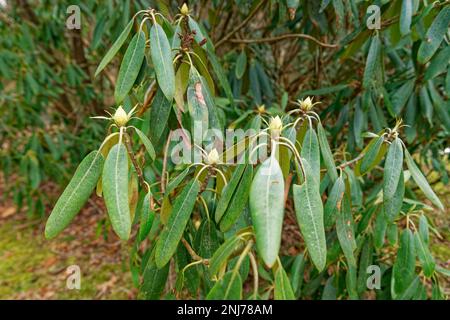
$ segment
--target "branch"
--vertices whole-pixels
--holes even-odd
[[[260,7],[265,3],[265,0],[262,0],[246,18],[237,26],[231,32],[224,36],[221,40],[216,43],[215,48],[217,48],[226,42],[237,32],[248,23],[251,19],[257,12]]]
[[[351,165],[364,157],[364,155],[366,154],[362,153],[360,155],[353,159],[338,166],[337,168],[341,168],[342,169],[346,167]]]
[[[337,48],[340,46],[337,44],[330,44],[322,42],[319,40],[309,35],[305,34],[298,33],[296,34],[286,34],[278,36],[255,39],[230,39],[229,41],[233,43],[242,43],[246,44],[255,43],[269,43],[281,41],[288,39],[295,38],[301,38],[305,39],[310,40],[321,46],[329,48]]]

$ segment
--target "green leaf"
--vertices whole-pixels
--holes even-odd
[[[222,218],[220,222],[220,231],[224,232],[228,231],[234,224],[240,215],[244,210],[247,203],[250,191],[253,175],[253,167],[251,164],[247,164],[245,170],[229,203],[227,209]]]
[[[55,205],[47,221],[45,228],[45,237],[49,239],[53,238],[61,232],[72,220],[81,209],[88,199],[96,185],[101,174],[104,161],[103,156],[97,151],[91,151],[83,160],[78,167],[74,175]]]
[[[214,254],[210,260],[209,271],[211,276],[215,276],[220,270],[223,266],[228,260],[228,259],[235,250],[242,245],[242,239],[238,235],[234,235],[227,239],[214,253]]]
[[[361,294],[367,290],[367,270],[368,266],[372,264],[372,259],[373,249],[372,244],[371,237],[367,237],[365,241],[361,251],[361,254],[359,260],[359,265],[357,281],[357,290],[359,294]]]
[[[440,209],[443,211],[444,210],[444,206],[431,188],[426,179],[421,172],[415,163],[412,157],[406,148],[405,151],[404,149],[406,163],[411,174],[411,175],[416,183],[428,199]]]
[[[131,230],[131,222],[130,211],[128,201],[128,159],[126,147],[121,142],[112,147],[106,159],[102,175],[102,186],[105,203],[112,227],[121,240],[128,240]]]
[[[242,50],[238,57],[236,62],[235,75],[237,79],[241,79],[243,76],[246,70],[247,66],[247,57],[245,51],[246,50]]]
[[[131,19],[125,28],[102,59],[95,72],[95,77],[104,69],[117,53],[120,49],[127,38],[132,28],[135,19]]]
[[[175,74],[172,61],[171,47],[165,32],[159,24],[155,22],[152,27],[150,33],[150,52],[159,86],[163,92],[168,101],[172,101],[175,93]]]
[[[321,152],[324,162],[324,164],[327,169],[328,174],[332,182],[334,183],[338,178],[336,167],[334,160],[333,155],[329,146],[325,131],[321,123],[319,122],[318,126],[317,124],[318,138]]]
[[[256,236],[256,243],[258,252],[267,266],[270,267],[274,264],[278,256],[278,252],[280,247],[282,225],[284,213],[284,180],[280,166],[276,158],[272,155],[264,161],[258,169],[253,180],[250,191],[249,200],[251,214]]]
[[[411,25],[413,10],[413,1],[411,0],[403,0],[402,3],[401,11],[400,16],[400,23],[399,21],[401,35],[403,36],[410,33],[410,29]]]
[[[400,239],[400,246],[397,253],[395,262],[393,268],[392,280],[391,285],[392,296],[394,299],[406,291],[413,280],[415,275],[415,260],[416,256],[415,251],[414,238],[412,233],[410,229],[405,229],[402,233]]]
[[[375,34],[372,38],[370,47],[368,53],[366,65],[364,72],[363,79],[363,88],[368,89],[372,84],[375,78],[375,73],[379,63],[379,57],[381,50],[381,45],[380,40],[378,34]]]
[[[450,7],[446,5],[439,13],[434,20],[427,32],[424,39],[421,44],[418,51],[417,57],[418,63],[424,64],[430,59],[439,47],[443,40],[445,35],[448,31],[448,27],[450,22]]]
[[[324,220],[325,228],[329,228],[332,227],[336,219],[336,215],[339,213],[342,205],[342,200],[344,196],[345,188],[345,183],[343,177],[339,177],[334,184],[328,197],[324,209]]]
[[[385,152],[384,148],[382,148],[384,141],[384,136],[379,136],[381,137],[374,138],[369,144],[365,152],[360,164],[359,171],[361,175],[362,175],[374,168],[381,160],[382,156]]]
[[[209,128],[209,116],[205,98],[202,84],[196,70],[192,67],[189,83],[190,81],[187,91],[187,97],[188,103],[189,113],[191,117],[192,131],[199,130],[195,132],[200,132],[203,136]]]
[[[314,178],[316,182],[317,187],[319,187],[320,179],[320,156],[319,145],[316,133],[312,128],[308,128],[308,129],[303,140],[301,152],[301,157],[307,161],[311,168],[311,173]]]
[[[374,245],[376,249],[380,249],[382,248],[384,244],[387,226],[387,223],[384,212],[384,207],[377,215],[373,232],[374,240]]]
[[[295,257],[290,273],[290,281],[291,279],[292,288],[294,292],[296,297],[298,297],[300,293],[303,282],[304,271],[305,267],[306,261],[303,254],[300,254]]]
[[[393,111],[395,115],[399,115],[406,104],[414,89],[415,84],[415,80],[414,79],[412,80],[406,81],[403,85],[394,92],[392,98],[391,97]]]
[[[142,284],[140,288],[140,293],[144,299],[153,300],[161,299],[160,298],[164,290],[168,276],[169,270],[170,265],[168,264],[161,268],[158,268],[153,258],[150,258],[145,268],[143,275],[143,280]]]
[[[305,172],[305,178],[303,184],[293,186],[293,193],[296,215],[300,230],[303,236],[313,263],[320,272],[325,268],[326,262],[326,244],[323,217],[323,207],[319,191],[319,187],[308,162],[304,159],[302,160]]]
[[[167,125],[172,107],[172,101],[167,100],[160,88],[158,88],[152,103],[150,110],[150,122],[149,135],[152,142],[156,145],[158,144],[164,131],[167,127]]]
[[[424,240],[421,235],[419,231],[414,234],[415,241],[415,245],[416,251],[420,261],[425,276],[429,278],[433,275],[435,268],[435,262],[433,256],[432,256],[428,245]]]
[[[144,197],[140,213],[140,223],[138,237],[140,242],[142,242],[148,235],[153,224],[153,221],[155,216],[155,212],[151,210],[150,204],[152,195],[150,192]]]
[[[275,273],[274,292],[274,296],[275,300],[295,300],[295,296],[288,277],[285,271],[281,265],[279,265],[279,266]]]
[[[350,201],[347,195],[344,195],[342,206],[342,210],[338,214],[336,222],[336,230],[339,242],[349,265],[356,268],[356,260],[354,254],[354,252],[357,247],[355,239],[354,228],[354,223],[350,205]]]
[[[179,242],[181,240],[184,231],[194,207],[200,189],[200,185],[197,179],[193,179],[190,183],[186,185],[181,193],[177,197],[175,201],[170,215],[168,221],[160,235],[160,237],[156,244],[155,259],[157,266],[160,268],[167,264],[175,252]]]
[[[425,80],[429,80],[432,79],[438,75],[442,73],[446,72],[448,66],[450,61],[450,46],[448,46],[443,49],[435,56],[434,56],[425,72]]]
[[[419,232],[421,237],[426,245],[430,244],[429,243],[429,228],[428,221],[425,215],[421,215],[419,219]]]
[[[405,190],[403,170],[401,170],[398,184],[396,189],[392,197],[388,198],[384,196],[383,201],[384,211],[388,222],[393,222],[400,212],[402,207]]]
[[[152,144],[145,134],[140,130],[136,128],[134,128],[139,137],[139,138],[145,147],[150,158],[150,159],[154,160],[156,156],[155,151]]]
[[[402,170],[403,162],[403,151],[402,144],[399,138],[396,138],[390,145],[388,151],[385,163],[383,181],[383,198],[391,198],[394,196],[398,186]]]
[[[420,280],[419,276],[416,276],[410,283],[403,293],[401,294],[397,297],[394,299],[401,300],[410,300],[413,296],[414,294],[417,290],[420,284]]]
[[[138,75],[144,58],[145,48],[145,44],[146,40],[144,31],[140,31],[134,36],[129,45],[127,49],[120,67],[116,85],[114,95],[116,103],[119,104],[123,101],[126,96],[131,89]]]
[[[216,223],[219,223],[226,211],[233,197],[236,193],[236,190],[246,168],[246,164],[242,164],[237,166],[232,175],[231,179],[223,190],[220,198],[217,204],[215,214],[215,219]]]
[[[222,279],[217,282],[211,290],[206,297],[206,300],[238,300],[242,299],[242,281],[239,273],[227,272]]]

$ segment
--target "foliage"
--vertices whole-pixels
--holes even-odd
[[[252,1],[215,1],[177,7],[174,3],[158,1],[143,11],[126,4],[127,16],[117,15],[121,22],[114,38],[102,24],[111,7],[93,6],[85,9],[98,14],[92,43],[99,45],[97,32],[117,40],[109,46],[95,73],[101,79],[110,78],[109,72],[114,55],[123,54],[116,81],[109,81],[116,106],[109,116],[99,115],[97,107],[87,109],[98,119],[110,122],[103,142],[83,160],[49,217],[46,227],[46,237],[53,238],[68,224],[92,190],[104,198],[111,226],[119,238],[131,244],[130,268],[141,298],[274,299],[359,299],[369,296],[367,268],[372,264],[381,267],[381,289],[374,291],[377,299],[412,299],[441,298],[440,280],[450,272],[439,266],[430,253],[429,238],[437,230],[426,214],[431,209],[445,210],[411,153],[418,153],[448,183],[443,153],[450,131],[449,99],[450,89],[448,35],[450,8],[447,2],[393,1],[376,1],[381,17],[380,29],[369,29],[366,22],[373,17],[367,3],[359,1],[312,1],[256,0]],[[213,128],[224,137],[225,129],[253,129],[252,133],[220,150],[214,142],[195,139],[197,133]],[[281,250],[286,233],[284,213],[295,213],[301,235],[294,257]],[[191,162],[176,162],[173,157],[181,146]],[[164,290],[170,272],[177,272],[176,283],[170,291]],[[416,186],[434,207],[419,200]],[[30,101],[41,113],[44,101]],[[85,90],[91,87],[93,79],[88,75],[90,83],[79,84]],[[243,290],[245,281],[253,284],[252,290]],[[432,296],[428,296],[425,288],[432,285]],[[29,70],[21,81],[34,76]]]

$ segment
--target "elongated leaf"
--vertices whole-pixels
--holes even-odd
[[[91,151],[83,160],[78,167],[74,175],[55,205],[47,221],[45,228],[45,237],[49,239],[53,238],[61,232],[72,220],[81,209],[88,199],[96,185],[101,174],[104,160],[103,156],[97,151]]]
[[[336,215],[340,212],[342,204],[342,200],[344,195],[345,189],[345,183],[343,177],[339,177],[334,184],[332,188],[324,208],[324,220],[325,228],[328,228],[332,227],[336,219]]]
[[[384,136],[379,136],[381,137],[374,138],[368,146],[368,149],[365,151],[364,156],[361,161],[361,163],[359,169],[360,174],[363,174],[369,171],[378,164],[381,159],[380,157],[380,153],[384,153],[383,152],[382,146],[384,141]]]
[[[403,171],[401,169],[398,185],[397,183],[397,188],[391,198],[384,197],[383,200],[384,211],[388,222],[393,222],[400,212],[402,207],[405,190]]]
[[[425,242],[420,233],[416,232],[414,235],[416,251],[423,269],[424,274],[426,277],[430,277],[433,275],[435,268],[435,262],[429,248],[427,243]]]
[[[324,162],[324,164],[327,169],[328,174],[332,182],[334,183],[338,178],[335,162],[329,145],[328,142],[325,131],[321,123],[319,122],[317,126],[318,136],[320,147],[321,152]]]
[[[403,36],[410,33],[410,29],[411,25],[413,10],[413,1],[411,0],[403,0],[402,3],[400,18],[400,32],[402,36]]]
[[[215,214],[215,219],[216,223],[219,223],[225,213],[236,190],[244,172],[246,168],[246,164],[242,164],[237,166],[232,175],[231,179],[224,189],[220,198],[217,204]]]
[[[140,293],[144,299],[153,300],[161,299],[160,298],[163,292],[167,279],[169,271],[169,264],[161,268],[158,268],[153,258],[150,258],[145,268],[143,275],[143,282],[140,288]]]
[[[240,215],[244,210],[247,203],[250,191],[253,175],[253,166],[250,164],[248,164],[245,169],[245,170],[225,213],[223,217],[220,222],[220,231],[224,232],[228,231],[234,224]]]
[[[397,253],[396,258],[393,269],[392,282],[391,287],[392,295],[394,298],[400,295],[405,292],[413,280],[415,275],[415,261],[416,255],[415,250],[414,237],[412,233],[409,229],[405,229],[401,234],[400,243],[400,247]]]
[[[429,80],[446,71],[450,61],[450,46],[447,46],[447,47],[443,49],[432,59],[430,64],[426,70],[425,73],[425,80]]]
[[[160,268],[167,264],[175,252],[178,244],[182,237],[187,223],[194,207],[198,193],[200,189],[200,185],[197,179],[193,179],[190,183],[186,185],[181,193],[177,197],[174,203],[172,211],[156,245],[155,257],[156,265]]]
[[[357,290],[359,294],[361,294],[367,290],[367,275],[368,277],[367,270],[368,266],[372,264],[372,258],[373,250],[371,238],[370,237],[366,239],[362,248],[361,253],[359,260],[359,266],[357,282]]]
[[[382,248],[384,244],[387,226],[387,223],[384,212],[384,207],[377,215],[373,232],[374,240],[374,245],[376,249],[380,249]]]
[[[303,140],[301,153],[301,157],[306,159],[311,168],[311,173],[316,181],[316,186],[319,186],[320,180],[320,156],[319,145],[316,133],[312,128],[308,128],[308,129]]]
[[[148,235],[152,226],[155,215],[155,212],[151,210],[150,206],[151,198],[152,197],[151,193],[148,193],[144,198],[140,212],[140,216],[139,237],[139,241],[143,241]]]
[[[395,299],[400,300],[410,300],[413,296],[420,284],[420,280],[419,276],[416,276],[410,283],[404,292],[395,298]]]
[[[316,181],[309,163],[303,159],[303,164],[306,176],[302,185],[293,185],[293,193],[295,209],[298,223],[306,244],[313,263],[320,272],[325,268],[326,262],[326,244],[323,217],[323,207],[319,191],[318,182]]]
[[[277,258],[281,240],[281,232],[284,213],[284,180],[281,169],[278,162],[273,155],[263,162],[257,171],[251,186],[249,198],[251,214],[256,236],[256,243],[258,252],[267,266],[271,267],[275,262]]]
[[[424,40],[421,44],[418,51],[417,58],[418,62],[423,64],[427,62],[433,55],[439,47],[443,40],[445,35],[448,31],[448,27],[450,22],[450,7],[446,5],[439,13],[431,25],[427,32]]]
[[[440,209],[444,211],[444,206],[431,188],[426,179],[418,168],[409,152],[405,148],[405,157],[406,163],[411,174],[411,175],[416,183],[428,199]]]
[[[127,151],[125,147],[121,142],[112,147],[105,162],[102,175],[102,186],[105,203],[112,226],[117,235],[123,240],[127,240],[129,238],[131,230],[131,224],[130,211],[128,201],[128,160]]]
[[[381,45],[380,40],[378,35],[372,36],[372,39],[367,58],[366,66],[364,71],[363,80],[363,87],[367,89],[371,86],[375,78],[375,73],[378,65],[379,57],[381,49]]]
[[[389,147],[385,163],[383,181],[383,197],[390,199],[395,195],[402,171],[403,161],[403,151],[402,144],[399,138],[396,138]]]
[[[303,254],[300,254],[296,256],[290,271],[290,279],[295,296],[298,297],[301,291],[301,289],[303,282],[304,271],[305,267],[306,261]]]
[[[210,260],[209,270],[211,277],[217,274],[222,266],[225,264],[230,256],[242,243],[241,239],[237,235],[233,235],[233,236],[229,238],[216,250],[214,254]]]
[[[285,271],[282,266],[279,266],[276,272],[275,272],[274,295],[275,300],[295,300],[295,296],[288,277]]]
[[[154,160],[156,156],[155,151],[152,144],[145,134],[140,130],[136,128],[135,129],[136,133],[138,134],[139,138],[145,147],[149,156],[150,156],[150,159]]]
[[[336,222],[336,229],[339,242],[349,265],[356,268],[356,260],[354,254],[354,252],[357,246],[356,244],[354,230],[354,223],[353,219],[350,205],[350,201],[347,195],[344,195],[342,206],[342,210],[338,214]]]
[[[242,299],[242,281],[241,277],[239,273],[228,272],[222,279],[217,282],[211,290],[206,297],[206,300],[238,300]]]
[[[158,79],[158,84],[168,101],[172,101],[175,93],[175,74],[172,61],[171,47],[167,37],[163,29],[158,23],[154,23],[150,32],[150,48],[151,56],[155,70],[157,81]]]
[[[102,59],[95,72],[95,77],[104,69],[117,53],[120,49],[127,38],[132,28],[135,19],[131,19],[125,28]]]
[[[167,127],[167,125],[172,107],[172,103],[168,100],[166,98],[161,90],[162,89],[158,89],[153,100],[150,111],[150,124],[149,135],[150,139],[154,145],[158,144],[164,131]]]
[[[145,43],[146,41],[144,32],[140,31],[134,36],[129,45],[127,49],[120,67],[115,90],[114,95],[116,103],[120,104],[124,99],[133,86],[134,83],[138,75],[144,58],[145,48]]]
[[[198,231],[200,239],[199,249],[199,253],[201,257],[208,259],[212,257],[217,250],[219,245],[216,228],[215,224],[210,220],[206,219],[201,225]]]
[[[209,128],[209,116],[205,98],[202,84],[195,69],[191,69],[191,73],[187,93],[188,106],[192,124],[192,130],[197,130],[196,132],[201,133],[201,138]]]
[[[428,221],[425,215],[421,215],[419,219],[419,232],[421,237],[426,245],[430,244],[429,243],[429,228]]]
[[[235,74],[237,79],[241,79],[243,76],[246,70],[247,66],[247,57],[245,51],[246,50],[242,50],[240,54],[237,59],[236,63]]]

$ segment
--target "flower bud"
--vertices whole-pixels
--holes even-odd
[[[269,124],[269,128],[272,134],[279,136],[281,132],[282,128],[282,121],[280,117],[276,115],[275,119],[273,116]]]
[[[307,111],[311,110],[313,106],[312,100],[308,95],[308,97],[302,100],[300,100],[300,106],[303,110]]]
[[[122,107],[123,106],[119,106],[113,116],[113,119],[115,123],[118,127],[122,127],[125,126],[129,119],[129,117],[125,111]]]
[[[180,10],[181,14],[186,15],[190,14],[189,13],[189,10],[187,5],[185,4],[187,3],[184,3],[181,8]]]
[[[214,147],[209,153],[207,157],[207,160],[208,164],[217,164],[220,160],[219,154],[218,153],[216,149]]]

